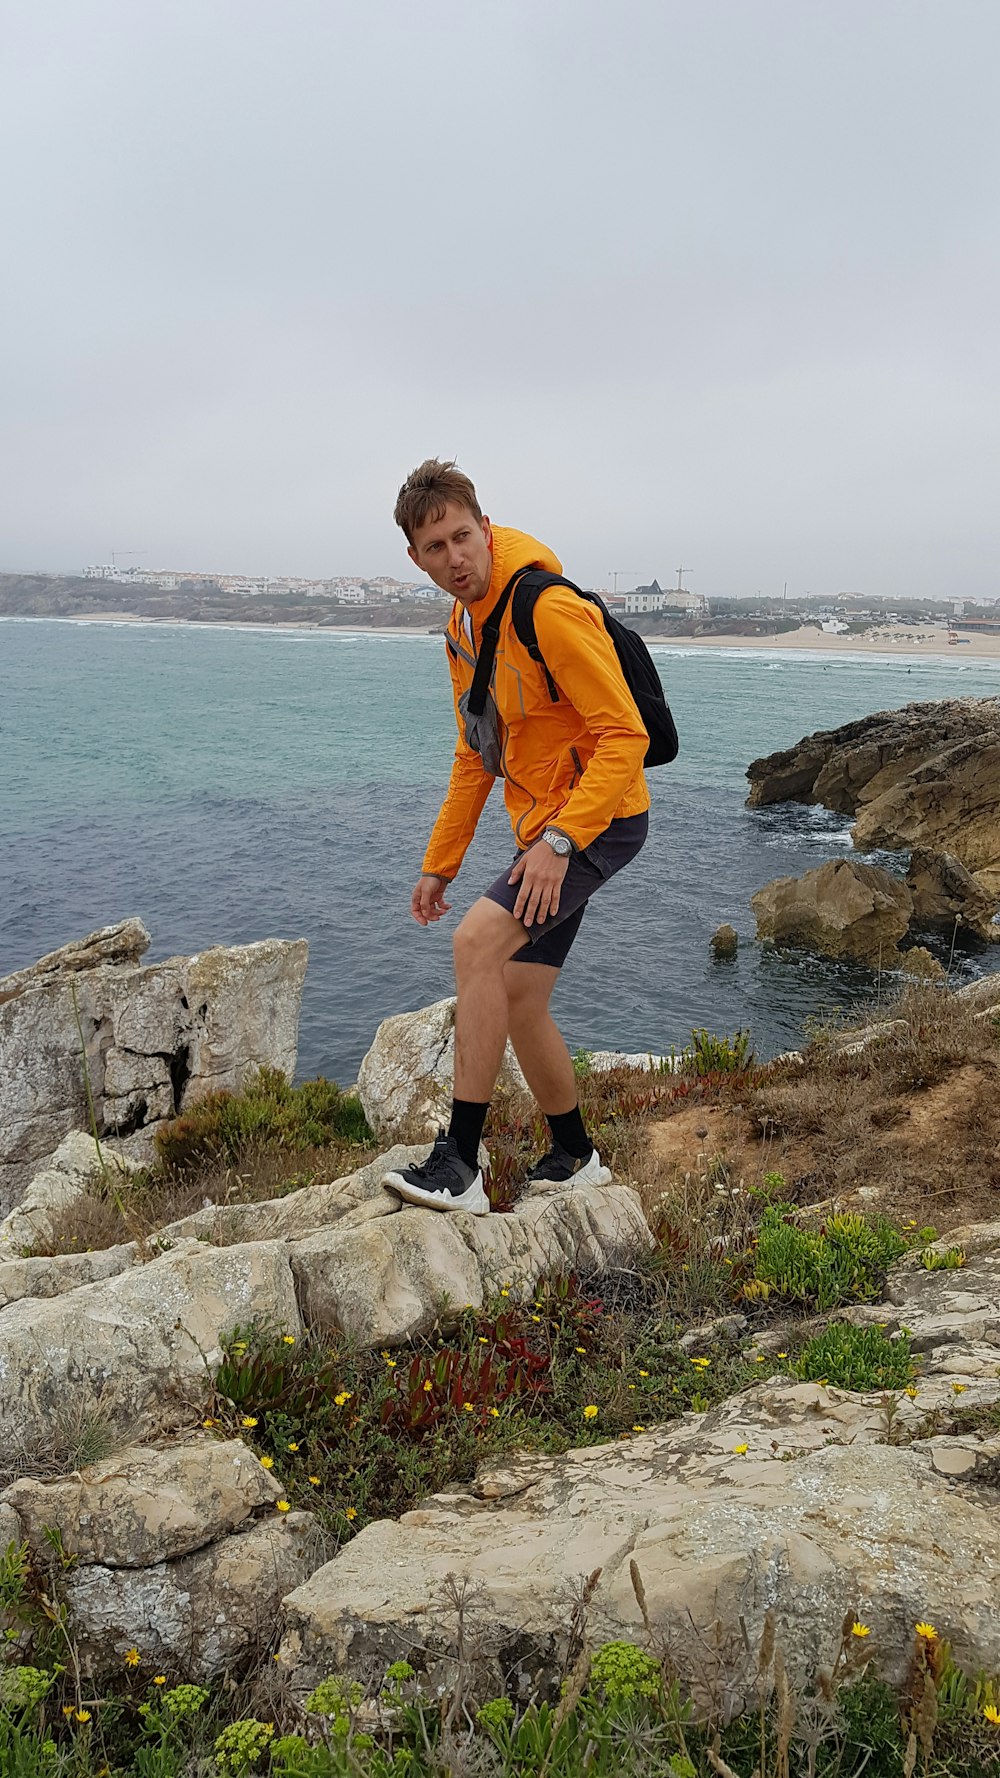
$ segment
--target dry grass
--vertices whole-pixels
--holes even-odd
[[[86,1196],[49,1216],[51,1234],[32,1249],[35,1256],[97,1251],[129,1241],[145,1243],[161,1229],[201,1208],[207,1202],[221,1206],[277,1199],[310,1184],[342,1177],[374,1158],[375,1150],[339,1142],[301,1151],[274,1148],[262,1141],[249,1150],[236,1165],[209,1161],[196,1170],[180,1173],[161,1168],[148,1170],[124,1180],[117,1174],[96,1175]]]
[[[757,1076],[736,1077],[714,1106],[697,1109],[663,1107],[664,1119],[646,1131],[645,1153],[636,1159],[637,1180],[648,1209],[662,1198],[679,1218],[703,1214],[706,1181],[714,1192],[721,1180],[760,1192],[769,1173],[784,1176],[783,1196],[803,1206],[835,1198],[852,1207],[875,1207],[890,1218],[935,1224],[942,1233],[960,1223],[995,1216],[1000,1172],[1000,1053],[997,1028],[989,1018],[975,1018],[975,1007],[942,989],[914,984],[881,1013],[885,1034],[860,1053],[847,1053],[871,1022],[871,1014],[823,1031],[811,1041],[801,1065],[777,1062]]]

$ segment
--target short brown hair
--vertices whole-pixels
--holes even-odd
[[[479,522],[483,516],[472,481],[456,467],[455,462],[433,458],[426,460],[409,474],[399,491],[394,512],[395,522],[404,532],[411,546],[415,531],[429,520],[436,521],[443,517],[447,503],[451,501],[467,508]]]

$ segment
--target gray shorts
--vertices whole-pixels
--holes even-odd
[[[526,944],[515,953],[512,960],[561,968],[577,935],[589,899],[604,883],[632,860],[642,848],[648,834],[648,811],[634,816],[617,819],[584,850],[571,855],[562,887],[558,913],[526,929]],[[521,883],[509,884],[508,878],[513,865],[524,853],[520,849],[505,872],[483,893],[512,914]]]

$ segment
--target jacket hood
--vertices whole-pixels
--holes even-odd
[[[487,596],[472,608],[473,624],[478,634],[512,575],[522,568],[537,567],[556,574],[562,574],[562,564],[558,557],[543,543],[526,533],[500,526],[492,526],[493,562],[490,586]],[[453,624],[457,630],[461,627],[463,608],[457,601],[453,613]]]

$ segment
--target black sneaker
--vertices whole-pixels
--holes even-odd
[[[489,1214],[490,1204],[484,1188],[482,1171],[466,1164],[460,1155],[455,1140],[442,1131],[436,1140],[426,1162],[385,1174],[382,1184],[409,1203],[442,1211],[464,1211],[479,1216]]]
[[[609,1168],[603,1165],[598,1151],[594,1148],[588,1157],[574,1157],[556,1143],[545,1156],[536,1163],[527,1176],[526,1185],[551,1184],[610,1185],[613,1176]]]

